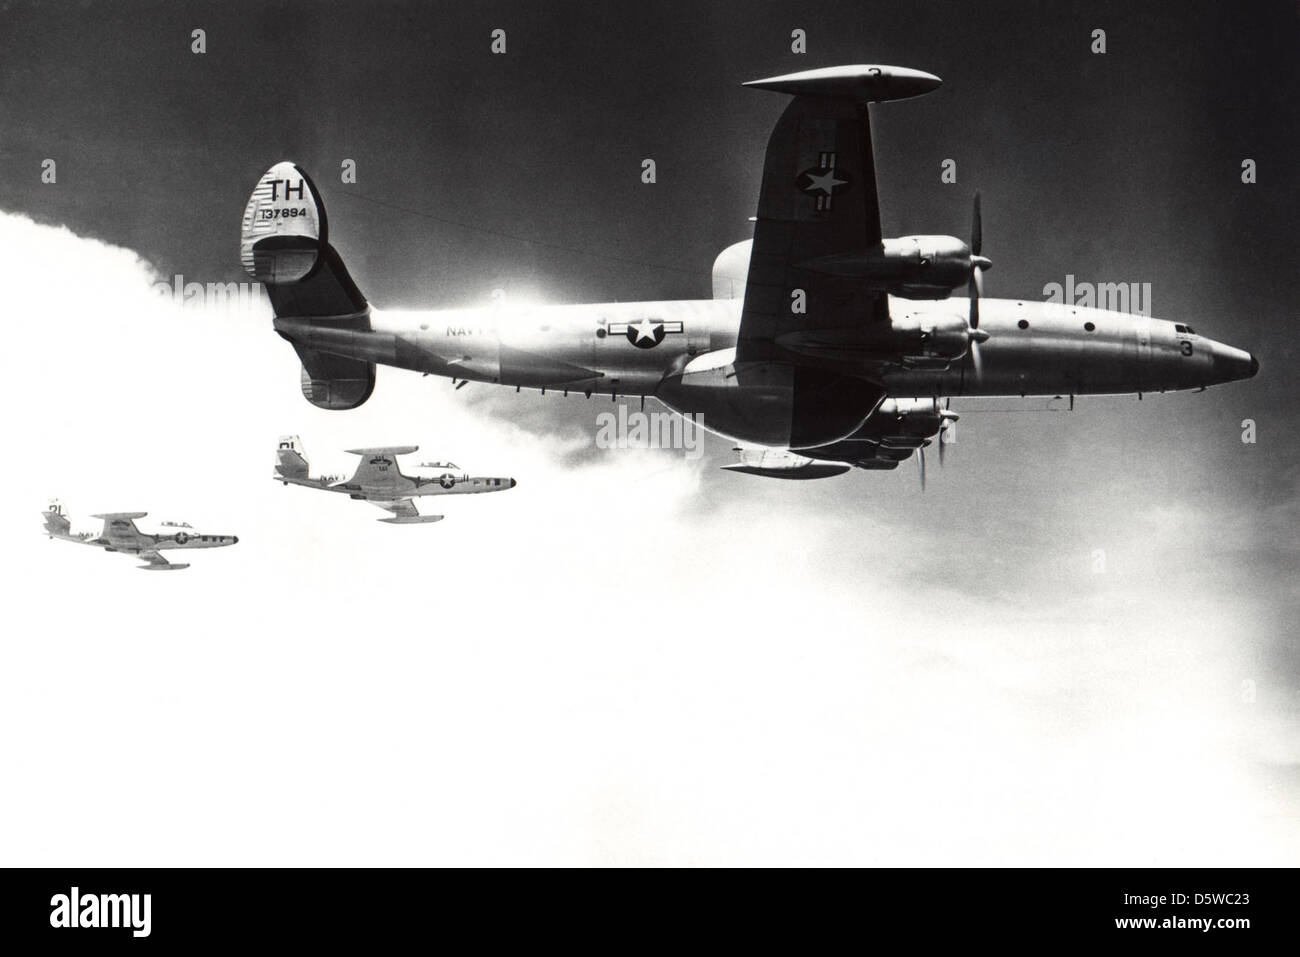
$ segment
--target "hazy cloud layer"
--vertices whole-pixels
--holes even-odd
[[[153,292],[154,270],[133,252],[3,214],[0,241],[9,274],[9,340],[3,367],[11,404],[1,557],[9,607],[0,682],[0,761],[9,769],[0,842],[7,863],[22,865],[516,863],[1295,864],[1297,802],[1294,499],[1252,489],[1253,450],[1239,447],[1231,400],[1209,395],[1085,403],[1075,415],[968,415],[950,463],[921,497],[912,468],[799,485],[720,473],[726,443],[695,464],[674,453],[578,453],[590,439],[573,426],[554,439],[534,409],[546,400],[382,369],[373,400],[355,413],[322,413],[300,397],[296,359],[259,309],[181,307]],[[316,467],[342,472],[355,445],[408,442],[472,470],[518,477],[515,491],[448,502],[436,527],[388,527],[377,508],[271,481],[274,440],[297,432]],[[241,537],[235,548],[198,553],[185,573],[143,576],[128,559],[43,539],[38,512],[57,493],[83,528],[94,511],[135,509]],[[1137,454],[1173,429],[1182,437],[1152,455]],[[595,413],[571,404],[569,422]]]

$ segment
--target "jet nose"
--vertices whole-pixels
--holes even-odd
[[[238,536],[232,536],[232,544],[236,544],[240,541],[239,540]]]
[[[1249,352],[1215,342],[1212,352],[1212,378],[1214,383],[1224,383],[1254,377],[1259,371],[1259,361]]]
[[[517,480],[516,480],[512,478],[510,480],[510,488],[514,488],[517,484]]]

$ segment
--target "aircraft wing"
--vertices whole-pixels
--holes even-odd
[[[127,534],[139,532],[134,523],[136,519],[146,517],[147,513],[143,512],[124,512],[120,513],[103,513],[90,516],[104,521],[102,539],[109,540]]]
[[[843,440],[806,452],[818,458],[848,463],[863,469],[892,469],[936,441],[940,443],[940,454],[950,423],[959,417],[940,405],[937,399],[890,399],[852,435]]]
[[[181,563],[174,564],[168,561],[156,549],[142,549],[137,556],[148,564],[140,566],[143,570],[181,570],[189,567],[189,565]]]
[[[347,450],[349,454],[362,456],[356,472],[346,485],[388,485],[395,482],[401,475],[396,456],[413,453],[418,450],[418,446],[396,446],[392,447],[378,447]]]
[[[817,70],[754,81],[745,85],[795,95],[770,136],[766,154],[737,348],[737,360],[789,358],[788,347],[821,330],[849,330],[889,318],[887,297],[845,277],[837,277],[824,265],[832,257],[863,255],[882,240],[868,103],[924,93],[940,85],[937,77],[917,71],[885,66],[853,66]]]
[[[440,515],[421,515],[410,497],[392,500],[384,500],[368,499],[371,503],[392,513],[392,517],[380,521],[393,524],[412,524],[437,522],[444,518]]]

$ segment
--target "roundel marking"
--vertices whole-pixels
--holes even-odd
[[[646,319],[638,323],[629,324],[626,333],[628,341],[639,348],[648,349],[661,344],[665,336],[665,323],[658,321]]]
[[[631,345],[641,349],[650,349],[662,343],[668,334],[682,333],[685,329],[681,320],[667,320],[649,317],[645,317],[633,322],[610,323],[607,330],[609,335],[623,335]],[[605,330],[597,330],[597,338],[603,338]]]
[[[445,473],[438,479],[441,486],[447,489],[453,488],[457,481],[452,473]]]
[[[823,152],[819,154],[817,165],[804,170],[798,174],[796,183],[799,190],[815,198],[817,211],[831,210],[835,196],[851,188],[852,176],[842,169],[837,167],[837,155],[833,152]]]

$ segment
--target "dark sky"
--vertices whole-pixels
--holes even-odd
[[[721,247],[747,235],[765,140],[784,100],[738,86],[744,80],[793,69],[846,62],[892,62],[938,73],[946,84],[936,95],[875,110],[883,212],[887,232],[967,232],[969,193],[982,188],[997,267],[995,293],[1029,296],[1063,274],[1153,282],[1158,304],[1252,348],[1287,316],[1299,282],[1293,241],[1297,14],[1292,3],[1176,3],[1163,15],[1151,4],[871,3],[551,3],[126,3],[6,4],[0,41],[4,206],[135,248],[163,269],[210,277],[236,274],[232,232],[256,176],[278,158],[295,158],[320,181],[337,226],[334,235],[372,299],[382,304],[452,305],[506,279],[535,278],[579,300],[707,296],[708,264]],[[344,157],[358,161],[357,193],[444,218],[570,247],[572,252],[513,242],[343,198],[337,172]],[[59,160],[59,188],[43,189],[37,173],[45,156]],[[660,182],[648,189],[637,178],[642,157],[656,158]],[[1238,171],[1244,156],[1258,160],[1260,183],[1244,189]],[[789,53],[789,33],[796,26],[809,32],[808,55]],[[636,268],[582,254],[584,250],[678,269]],[[939,162],[957,159],[959,184],[940,185]],[[489,32],[507,29],[508,54],[490,55]],[[190,30],[207,30],[207,54],[190,54]],[[1089,53],[1089,32],[1107,30],[1108,53]]]
[[[963,414],[959,443],[922,498],[910,462],[898,474],[856,474],[820,484],[755,481],[712,468],[730,458],[727,443],[711,442],[707,473],[667,532],[614,506],[594,517],[568,514],[554,538],[514,544],[544,550],[545,593],[559,602],[589,584],[559,574],[579,554],[633,567],[645,553],[686,582],[638,623],[664,623],[681,656],[665,655],[666,686],[696,673],[721,682],[751,661],[748,636],[769,641],[768,661],[798,654],[828,602],[843,613],[835,619],[889,626],[889,599],[908,610],[909,679],[924,683],[933,662],[964,664],[979,715],[1012,698],[1047,701],[1040,713],[1103,710],[1112,655],[1155,662],[1137,673],[1152,684],[1168,663],[1186,666],[1230,699],[1244,676],[1259,680],[1262,702],[1293,733],[1300,712],[1300,456],[1290,420],[1300,392],[1292,371],[1299,268],[1296,109],[1300,16],[1294,3],[0,3],[0,209],[136,251],[162,274],[195,281],[242,279],[236,248],[240,217],[252,185],[273,162],[292,158],[324,192],[333,240],[370,301],[381,308],[485,304],[494,286],[556,302],[701,298],[709,295],[709,268],[718,250],[750,235],[764,147],[786,98],[739,85],[767,75],[834,64],[901,64],[943,77],[934,95],[872,108],[885,234],[968,232],[971,193],[982,190],[989,296],[1042,298],[1042,286],[1074,274],[1079,281],[1150,283],[1155,315],[1250,350],[1261,359],[1258,378],[1199,394],[1082,400],[1074,416],[1020,410]],[[301,429],[311,448],[348,448],[331,431],[383,426],[393,439],[427,443],[439,421],[418,401],[398,403],[394,395],[431,387],[382,371],[374,400],[344,417],[311,409],[296,394],[295,360],[270,331],[249,337],[248,376],[258,380],[227,413],[220,391],[239,385],[204,351],[209,324],[149,343],[184,366],[157,393],[177,403],[171,411],[195,416],[186,460],[263,462],[268,437]],[[594,404],[473,386],[426,407],[519,424],[538,435],[593,433]],[[740,653],[699,671],[690,630],[672,627],[692,618],[692,601],[729,622],[740,614]],[[75,346],[10,355],[34,379],[56,384]],[[1227,621],[1218,658],[1179,657],[1185,635]],[[105,415],[131,416],[122,390],[140,388],[139,409],[153,413],[153,391],[120,383],[100,394]],[[130,361],[146,345],[125,325],[97,347]],[[1266,759],[1269,786],[1298,786],[1294,753]],[[562,629],[548,637],[575,661],[599,660],[606,646],[571,648]],[[294,583],[306,609],[320,592],[305,570]],[[1112,574],[1089,577],[1088,555],[1109,552]],[[968,621],[988,655],[963,658]],[[1039,669],[1059,668],[1066,689],[1035,682]],[[809,664],[808,689],[843,661]],[[1078,762],[1070,792],[1106,761]],[[508,54],[489,53],[491,30],[507,30]],[[790,53],[790,30],[807,30],[808,54]],[[1081,673],[1054,640],[1073,634]],[[940,162],[957,160],[958,184],[940,183]],[[57,160],[58,183],[40,183],[41,160]],[[469,546],[481,525],[446,522]],[[207,54],[190,53],[190,31],[206,30]],[[357,161],[358,183],[342,185],[339,163]],[[1259,442],[1240,442],[1242,419],[1258,422]],[[1089,52],[1092,29],[1105,29],[1108,53]],[[640,183],[641,160],[654,158],[658,182]],[[1258,162],[1258,184],[1240,180],[1243,159]],[[1249,734],[1233,738],[1230,751],[1255,756]],[[1070,755],[1069,728],[1044,753]],[[107,458],[112,417],[95,428]],[[374,601],[388,601],[387,582],[374,573]],[[970,718],[956,710],[942,722],[959,730]]]

